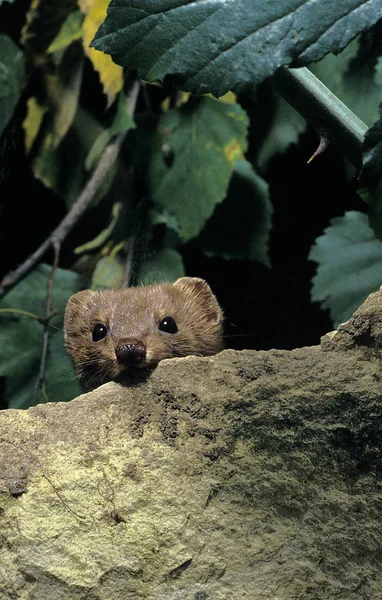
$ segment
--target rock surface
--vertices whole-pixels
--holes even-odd
[[[382,420],[381,383],[382,299],[380,291],[370,297],[349,322],[324,338],[321,346],[287,351],[225,351],[215,357],[174,359],[161,362],[147,381],[139,380],[129,387],[111,382],[68,403],[43,404],[24,411],[11,410],[0,412],[0,600],[142,600],[372,600],[382,598],[381,458]]]

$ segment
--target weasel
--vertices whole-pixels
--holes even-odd
[[[215,354],[223,349],[223,312],[209,286],[202,278],[182,277],[172,284],[167,283],[100,291],[84,290],[70,297],[66,307],[64,323],[65,344],[83,388],[88,391],[106,382],[137,369],[154,367],[163,359],[191,355],[206,356]]]

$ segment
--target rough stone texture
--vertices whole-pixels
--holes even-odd
[[[0,412],[0,600],[48,600],[326,600],[377,600],[382,598],[381,457],[382,422],[381,381],[382,299],[380,292],[371,296],[348,323],[324,337],[322,346],[286,351],[225,351],[215,357],[174,359],[162,362],[147,381],[138,380],[130,388],[111,382],[68,403],[39,405],[26,411],[11,410]]]

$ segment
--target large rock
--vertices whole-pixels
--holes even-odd
[[[381,381],[382,297],[380,292],[370,297],[353,318],[335,333],[326,335],[320,347],[264,352],[226,350],[216,357],[175,359],[161,362],[147,381],[138,380],[130,388],[111,382],[68,403],[39,405],[26,411],[8,410],[0,413],[0,600],[68,600],[245,600],[372,600],[382,598],[381,455],[382,424]]]

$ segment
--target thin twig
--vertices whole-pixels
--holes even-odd
[[[138,80],[136,80],[133,85],[129,93],[128,98],[128,113],[131,118],[133,118],[135,111],[138,98],[141,87],[141,82]]]
[[[106,147],[93,173],[88,181],[79,197],[68,213],[57,227],[41,245],[38,249],[27,258],[24,263],[15,270],[7,274],[0,283],[0,297],[2,297],[5,293],[28,273],[42,257],[50,247],[57,242],[60,246],[68,234],[86,210],[99,188],[110,172],[112,167],[116,161],[126,136],[126,132],[122,132]],[[133,117],[139,92],[140,86],[140,82],[136,81],[131,90],[129,96],[129,114]]]
[[[12,313],[30,317],[40,322],[44,322],[43,321],[42,317],[28,311],[20,310],[22,309],[8,308],[0,308],[0,313]]]
[[[49,318],[51,314],[53,284],[56,271],[58,266],[60,249],[60,243],[56,241],[53,241],[54,253],[54,261],[48,282],[45,314],[44,323],[44,330],[39,373],[35,384],[34,391],[36,392],[40,389],[42,389],[45,379],[46,362],[48,350],[50,329],[49,322]]]
[[[126,242],[126,257],[123,277],[122,286],[124,287],[128,287],[131,280],[133,260],[134,251],[135,243],[135,235],[133,234],[129,236]],[[140,81],[136,81],[133,86],[129,96],[128,113],[131,119],[133,118],[135,111],[138,98],[141,87]]]
[[[4,295],[8,289],[15,285],[19,281],[30,271],[52,245],[57,242],[61,244],[73,227],[78,221],[83,214],[94,197],[97,191],[110,171],[118,156],[121,147],[125,138],[126,133],[124,132],[117,136],[115,140],[107,146],[99,161],[97,166],[78,199],[73,205],[71,209],[58,226],[40,246],[37,250],[28,257],[24,263],[15,270],[7,274],[0,283],[0,297]]]

